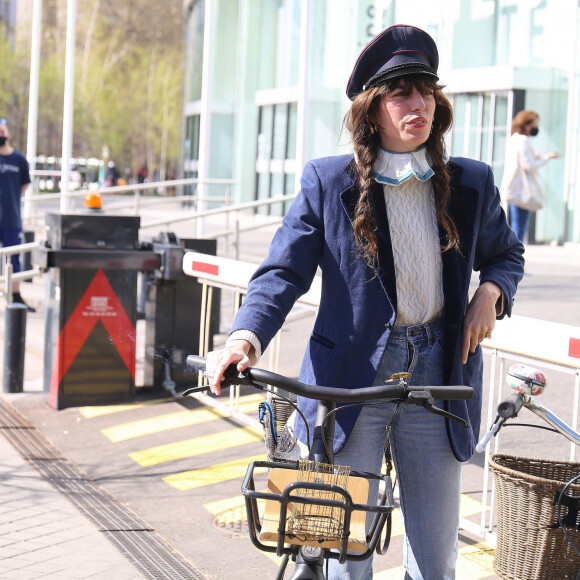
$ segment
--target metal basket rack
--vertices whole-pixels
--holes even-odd
[[[249,466],[242,485],[242,493],[245,497],[250,537],[253,544],[262,551],[275,553],[279,556],[296,553],[296,545],[304,545],[328,548],[327,556],[343,562],[347,560],[362,560],[368,558],[375,550],[388,515],[394,508],[391,477],[386,474],[377,475],[368,473],[350,472],[350,468],[301,460],[298,464],[263,461],[253,461]],[[383,481],[383,491],[378,502],[374,505],[368,504],[368,493],[369,483],[374,480]],[[262,471],[269,470],[268,491],[257,491],[254,477],[256,470]],[[266,500],[265,517],[260,518],[257,500]],[[368,533],[365,528],[366,517],[369,512],[374,513]]]

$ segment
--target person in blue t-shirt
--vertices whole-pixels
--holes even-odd
[[[0,119],[0,244],[5,247],[21,244],[22,225],[21,216],[21,198],[31,180],[29,172],[29,166],[25,156],[10,145],[10,133],[6,119]],[[12,302],[18,302],[26,304],[20,294],[18,281],[13,281],[13,289]],[[11,258],[14,273],[21,271],[19,254],[15,254]],[[33,308],[27,305],[29,311],[34,312]]]

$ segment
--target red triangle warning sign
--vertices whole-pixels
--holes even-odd
[[[136,329],[122,305],[104,272],[100,268],[95,275],[93,279],[59,334],[55,351],[49,397],[49,404],[56,408],[59,385],[66,374],[91,333],[97,321],[101,321],[125,365],[134,381],[135,375],[135,361]]]

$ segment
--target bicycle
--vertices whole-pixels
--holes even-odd
[[[497,543],[494,561],[494,570],[501,578],[513,580],[580,580],[580,516],[580,484],[575,484],[580,478],[580,463],[527,458],[504,454],[492,454],[488,463],[493,474],[497,492]],[[545,429],[559,433],[576,444],[580,446],[580,435],[553,412],[536,399],[545,388],[547,381],[543,372],[523,364],[514,364],[509,369],[506,376],[507,382],[514,392],[498,405],[497,417],[476,448],[478,452],[483,452],[491,440],[506,424],[508,420],[516,418],[523,406],[546,422],[549,426],[514,423],[508,424]]]
[[[380,554],[386,553],[390,536],[390,514],[394,508],[393,489],[389,462],[385,474],[351,471],[349,467],[334,465],[333,440],[335,415],[340,409],[336,404],[341,403],[361,405],[382,402],[420,405],[431,412],[467,425],[464,420],[434,406],[434,399],[467,400],[473,396],[473,388],[463,386],[408,386],[409,373],[397,373],[384,385],[355,389],[347,389],[310,385],[262,369],[250,368],[240,374],[232,364],[223,375],[222,386],[247,385],[264,392],[274,393],[267,385],[297,395],[318,400],[316,419],[307,458],[288,459],[288,454],[274,455],[270,461],[251,461],[242,484],[242,493],[245,497],[250,539],[259,550],[274,553],[283,558],[276,579],[282,580],[290,558],[297,565],[290,580],[324,580],[324,564],[335,558],[342,564],[347,560],[364,560],[376,550]],[[268,488],[266,492],[256,491],[254,475],[257,468],[269,469]],[[206,361],[204,357],[189,356],[186,363],[203,373]],[[369,503],[369,487],[378,483],[381,490],[376,503]],[[185,390],[183,396],[208,390],[209,386],[201,385]],[[275,396],[284,400],[301,415],[295,403],[289,398],[276,391]],[[257,500],[265,500],[264,517],[260,518]],[[387,522],[386,535],[383,548],[378,545]],[[365,523],[367,514],[374,514],[367,530]]]

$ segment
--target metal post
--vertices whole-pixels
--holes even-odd
[[[23,393],[24,365],[27,306],[20,303],[12,303],[7,305],[6,309],[5,332],[4,364],[3,385],[3,391],[7,393]]]
[[[199,134],[198,185],[198,196],[196,210],[201,213],[207,209],[207,204],[206,200],[209,195],[209,187],[206,181],[210,175],[210,160],[212,121],[212,90],[214,58],[215,12],[214,2],[206,1],[205,6],[204,19],[201,94],[201,104]],[[205,226],[205,217],[196,219],[196,234],[198,238],[203,237]]]
[[[300,173],[307,159],[306,147],[308,130],[309,96],[308,75],[310,70],[309,55],[309,48],[310,36],[309,31],[310,21],[310,0],[301,0],[300,23],[300,39],[298,73],[298,92],[297,111],[296,134],[296,156],[295,191],[300,191]]]
[[[234,226],[234,240],[233,244],[234,248],[234,259],[237,260],[239,259],[239,255],[240,233],[240,224],[238,215],[236,213],[236,218]]]
[[[40,60],[40,49],[42,14],[42,0],[33,0],[32,17],[31,44],[31,58],[29,92],[28,123],[27,136],[27,157],[31,171],[36,169],[38,110],[39,76]],[[23,217],[27,218],[31,218],[34,212],[32,210],[32,199],[35,193],[32,185],[26,189],[24,198]]]
[[[76,0],[67,0],[67,18],[65,64],[65,74],[63,120],[62,151],[61,178],[61,189],[60,209],[61,213],[67,213],[71,211],[71,199],[69,191],[70,165],[72,154],[73,128],[74,96],[74,68],[76,29]]]
[[[7,256],[7,259],[4,264],[5,270],[5,275],[4,273],[5,281],[5,286],[4,290],[6,303],[7,305],[12,302],[13,287],[12,276],[13,271],[13,267],[10,256]]]
[[[20,254],[20,259],[22,267],[22,271],[27,271],[32,269],[31,251],[27,251]],[[23,243],[29,243],[34,242],[35,232],[31,230],[23,231]],[[27,278],[29,279],[23,280],[28,283],[32,283],[32,278]]]

